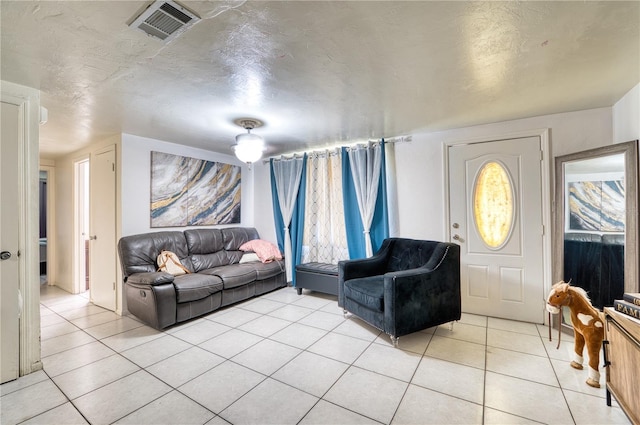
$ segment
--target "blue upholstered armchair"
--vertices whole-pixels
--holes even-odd
[[[452,243],[395,238],[391,238],[384,241],[379,251],[368,259],[343,261],[339,262],[338,303],[344,310],[345,314],[351,313],[390,335],[393,345],[397,346],[399,337],[424,329],[461,319],[460,270],[460,247]]]

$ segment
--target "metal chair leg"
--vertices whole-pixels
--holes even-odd
[[[452,322],[449,322],[449,331],[453,332],[451,331],[453,331],[454,321],[450,321]]]
[[[393,336],[395,335],[390,335],[390,338],[394,348],[397,348],[398,346],[399,341],[399,337]]]

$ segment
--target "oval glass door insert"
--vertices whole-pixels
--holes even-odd
[[[476,179],[473,192],[473,214],[476,228],[483,242],[490,248],[495,249],[501,247],[507,240],[513,227],[514,215],[513,187],[511,179],[505,168],[498,162],[492,161],[486,163],[481,169]]]

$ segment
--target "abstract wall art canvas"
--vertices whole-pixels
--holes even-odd
[[[569,230],[607,232],[625,232],[625,192],[623,180],[610,180],[608,181],[581,181],[568,183],[569,221]]]
[[[207,225],[239,224],[241,208],[241,170],[239,166],[203,160],[159,152],[151,152],[151,227],[173,227]]]

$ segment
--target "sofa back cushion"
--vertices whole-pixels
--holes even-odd
[[[390,250],[390,254],[388,258],[387,271],[399,271],[413,269],[427,265],[437,247],[441,243],[434,241],[417,240],[398,238],[394,238]]]
[[[240,246],[249,241],[255,239],[259,239],[259,234],[255,228],[247,227],[235,227],[229,228],[221,229],[224,245],[224,249],[228,251],[239,251]]]
[[[189,229],[184,231],[186,241],[190,256],[191,262],[194,268],[193,272],[197,272],[204,270],[229,264],[229,259],[227,253],[224,249],[222,233],[220,229]]]
[[[247,227],[234,227],[232,228],[228,228],[222,229],[224,248],[227,252],[229,264],[233,264],[238,263],[245,252],[239,250],[240,246],[251,240],[259,239],[259,234],[255,228]]]
[[[187,244],[183,232],[175,231],[163,231],[122,237],[118,243],[118,247],[123,273],[125,277],[135,273],[153,272],[157,270],[158,266],[156,263],[157,258],[161,251],[166,250],[174,252],[179,258],[182,264],[188,269],[193,271],[193,266],[188,255]]]

